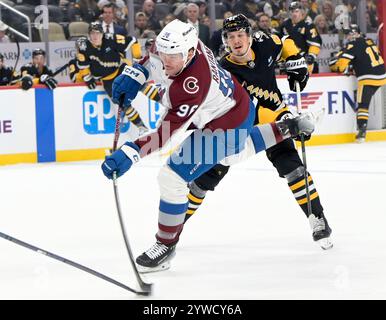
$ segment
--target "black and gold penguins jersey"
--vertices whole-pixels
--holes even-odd
[[[344,73],[349,67],[351,64],[358,80],[358,86],[368,85],[373,86],[381,86],[386,84],[386,78],[384,62],[378,48],[372,40],[361,36],[359,36],[346,44],[330,62],[330,69],[334,72]]]
[[[322,40],[315,26],[311,21],[303,20],[296,24],[292,23],[291,19],[286,19],[280,27],[278,32],[282,35],[289,35],[303,54],[311,54],[315,59],[321,50]]]
[[[76,83],[80,83],[83,82],[83,77],[88,74],[88,70],[85,69],[81,70],[79,68],[77,62],[78,61],[74,58],[75,59],[70,60],[68,64],[69,72],[69,76],[72,82]]]
[[[12,68],[3,66],[4,67],[0,68],[0,86],[5,86],[10,84],[14,77],[14,73]]]
[[[118,73],[120,66],[124,63],[130,63],[125,57],[125,51],[127,48],[131,48],[133,58],[137,59],[141,58],[141,48],[135,37],[126,37],[116,34],[104,34],[101,46],[99,47],[94,46],[90,41],[85,39],[85,41],[79,44],[79,51],[77,55],[77,62],[80,70],[86,70],[86,74],[91,73],[96,79],[109,80],[113,79]]]
[[[35,85],[40,83],[40,77],[43,75],[53,76],[53,72],[45,65],[43,67],[40,71],[38,67],[31,63],[29,63],[21,67],[20,72],[20,79],[27,75],[31,76],[33,81],[34,86]]]
[[[282,59],[286,60],[289,56],[294,56],[299,54],[299,50],[295,45],[293,40],[287,36],[281,39],[276,35],[268,35],[260,31],[254,34],[251,47],[253,59],[247,63],[239,63],[232,60],[230,54],[225,55],[220,61],[220,65],[234,75],[247,91],[257,108],[255,123],[260,123],[273,121],[277,116],[287,109],[283,101],[282,95],[277,85],[275,70],[275,63]],[[265,120],[261,119],[261,113],[262,109],[271,114],[270,119]]]

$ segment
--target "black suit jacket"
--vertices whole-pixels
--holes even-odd
[[[114,33],[117,34],[125,36],[127,36],[127,32],[125,28],[115,23],[113,24],[114,26]]]
[[[209,27],[203,24],[199,24],[199,32],[198,36],[201,41],[207,46],[209,46],[210,35],[210,31]]]

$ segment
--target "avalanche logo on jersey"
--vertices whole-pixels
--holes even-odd
[[[317,101],[323,93],[324,92],[309,92],[305,93],[301,93],[301,108],[303,109],[307,109]],[[285,94],[283,95],[283,99],[284,103],[290,107],[298,108],[297,107],[298,103],[296,93],[288,93],[290,94]]]
[[[85,94],[83,98],[83,125],[84,131],[88,134],[109,134],[114,133],[115,128],[116,116],[116,109],[106,93],[103,91],[93,91]],[[123,124],[121,127],[121,132],[127,132],[131,124],[125,118]]]
[[[184,91],[188,93],[189,94],[196,94],[199,90],[199,86],[197,86],[197,84],[198,80],[194,77],[189,77],[185,79],[183,83],[183,87]]]

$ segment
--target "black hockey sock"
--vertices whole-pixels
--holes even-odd
[[[145,127],[145,126],[142,120],[139,115],[139,114],[133,107],[129,107],[126,112],[125,115],[127,116],[128,120],[134,124],[138,127],[142,127],[141,126]]]
[[[188,209],[185,216],[185,220],[184,223],[193,215],[203,202],[204,199],[207,192],[199,188],[193,181],[189,186],[190,191],[188,197],[188,201],[189,201],[188,205]]]
[[[357,124],[358,130],[361,130],[366,131],[369,115],[368,108],[358,108],[357,115]]]
[[[304,176],[301,176],[296,179],[288,183],[288,185],[292,192],[296,200],[303,211],[308,218],[307,200],[307,196],[305,184]],[[323,212],[323,208],[320,202],[320,198],[313,182],[313,180],[310,174],[308,174],[309,191],[310,195],[311,204],[312,212],[315,216],[319,217]]]

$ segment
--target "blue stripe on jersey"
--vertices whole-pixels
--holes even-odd
[[[250,134],[252,140],[254,145],[255,151],[257,153],[266,149],[266,146],[262,135],[258,126],[255,126],[252,130]]]

